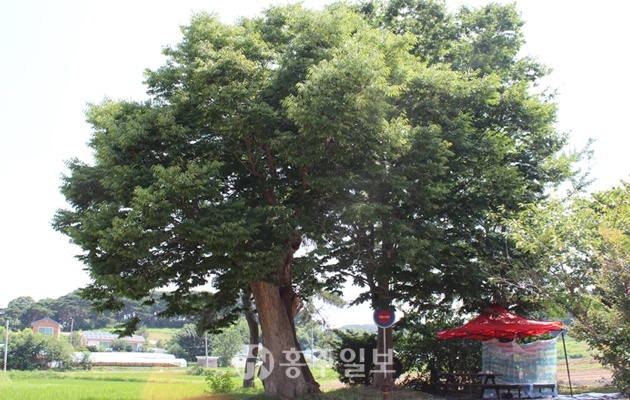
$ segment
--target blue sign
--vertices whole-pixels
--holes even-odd
[[[387,328],[391,326],[395,323],[395,315],[394,311],[383,309],[376,309],[373,316],[376,325],[382,328]]]

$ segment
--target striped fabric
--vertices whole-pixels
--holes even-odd
[[[517,384],[530,384],[557,383],[557,365],[556,338],[549,340],[540,340],[526,344],[518,344],[515,340],[506,343],[500,342],[495,339],[484,341],[482,345],[482,365],[483,371],[490,371],[494,373],[504,375],[496,378],[496,383]]]

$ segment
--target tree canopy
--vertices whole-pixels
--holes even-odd
[[[304,299],[323,287],[335,291],[349,277],[369,290],[359,301],[370,300],[373,306],[388,306],[401,298],[421,308],[458,299],[489,298],[497,292],[479,272],[506,249],[494,216],[509,214],[540,198],[548,185],[559,182],[567,175],[569,162],[559,154],[566,138],[554,131],[555,106],[547,95],[530,90],[545,69],[530,59],[516,57],[522,41],[521,20],[513,6],[492,5],[476,10],[464,8],[452,15],[440,1],[402,0],[385,3],[333,4],[318,12],[295,5],[272,7],[260,16],[225,25],[214,14],[194,14],[178,46],[165,48],[166,65],[145,75],[150,100],[143,102],[107,100],[89,106],[86,117],[95,130],[89,145],[95,154],[93,164],[72,159],[61,189],[71,207],[57,212],[54,226],[84,250],[79,257],[88,266],[93,282],[82,292],[101,309],[121,310],[124,298],[146,300],[157,288],[175,288],[161,297],[168,303],[164,315],[212,314],[202,323],[222,327],[234,321],[242,289],[253,293],[266,347],[278,363],[290,348],[300,349],[293,321]],[[287,379],[287,366],[277,366],[264,381],[267,394],[290,398],[319,389],[301,355],[299,379]],[[294,256],[308,242],[306,256]]]
[[[28,328],[20,331],[9,333],[8,349],[5,350],[3,345],[0,354],[4,358],[4,350],[7,351],[7,369],[14,370],[29,370],[49,368],[49,363],[56,364],[57,368],[68,368],[74,365],[74,361],[72,355],[73,349],[67,340],[60,340],[53,336],[48,336],[38,333],[34,333],[32,329]],[[6,332],[4,328],[0,328],[0,333],[4,336]]]
[[[592,349],[597,350],[597,357],[601,363],[612,368],[614,385],[624,392],[630,388],[630,352],[627,345],[630,334],[630,183],[623,182],[617,187],[588,196],[576,195],[562,199],[554,198],[542,203],[531,206],[510,222],[508,233],[528,255],[527,263],[517,262],[512,266],[509,276],[511,284],[520,286],[524,294],[536,301],[573,319],[570,327],[572,335],[587,342]]]
[[[367,2],[358,7],[372,26],[415,39],[407,50],[416,62],[400,96],[394,96],[390,113],[399,119],[397,148],[380,152],[354,170],[353,179],[345,182],[346,196],[335,204],[324,245],[319,248],[327,269],[338,272],[332,279],[347,276],[366,290],[356,302],[369,302],[373,308],[393,308],[396,302],[403,302],[413,315],[428,315],[433,309],[441,308],[450,313],[454,301],[461,301],[469,311],[485,307],[490,301],[503,302],[515,296],[510,287],[497,285],[488,276],[504,273],[505,260],[516,254],[513,241],[506,241],[502,219],[545,197],[546,190],[570,176],[571,157],[560,154],[566,138],[554,129],[556,110],[551,98],[532,89],[547,72],[546,68],[531,58],[517,56],[523,42],[522,21],[514,5],[490,5],[477,9],[464,8],[450,14],[443,2],[401,0],[386,2]],[[379,335],[379,348],[384,341]]]
[[[142,306],[140,301],[125,299],[123,308],[118,312],[97,313],[91,310],[93,302],[83,299],[79,295],[80,291],[76,291],[54,299],[47,298],[36,301],[29,297],[19,297],[10,301],[6,308],[0,310],[9,320],[11,329],[16,330],[31,328],[31,322],[41,318],[48,317],[58,322],[68,331],[72,328],[76,330],[91,330],[109,327],[113,328],[116,324],[121,324],[133,317],[140,317],[144,326],[152,328],[161,328],[165,327],[180,328],[187,322],[192,320],[186,316],[175,316],[171,318],[160,318],[160,313],[166,309],[166,302],[160,298],[160,293],[154,293],[150,298],[156,302],[150,306]]]

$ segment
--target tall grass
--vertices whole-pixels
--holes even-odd
[[[0,386],[0,399],[42,400],[71,399],[98,399],[125,400],[140,399],[144,383],[126,382],[109,382],[96,384],[89,381],[66,379],[62,380],[40,379],[30,379],[26,380],[14,380],[9,384]]]
[[[64,372],[50,371],[11,371],[3,378],[4,374],[0,375],[0,400],[49,400],[81,400],[176,400],[192,398],[208,394],[209,387],[205,376],[186,375],[184,369],[168,370],[126,369],[109,370],[77,371]],[[230,394],[240,399],[263,394],[264,390],[261,382],[257,380],[255,389],[242,389],[243,379],[239,376],[231,378],[236,389]],[[313,370],[315,378],[321,383],[337,380],[336,373],[330,368]],[[221,369],[216,372],[223,374],[229,371],[233,373],[234,369]]]
[[[1,387],[5,384],[9,383],[11,380],[8,375],[2,372],[1,374],[0,372],[0,387]]]
[[[566,352],[569,359],[587,358],[592,357],[592,351],[590,351],[587,343],[583,342],[579,342],[570,336],[565,334],[565,343],[563,344],[561,336],[557,339],[557,355],[559,360],[565,360],[564,349],[566,344]]]
[[[112,373],[94,372],[53,373],[38,371],[34,372],[10,372],[11,380],[7,383],[0,385],[0,400],[16,399],[35,400],[57,399],[80,400],[178,400],[203,395],[207,387],[203,377],[195,377],[183,375],[160,375],[156,373],[130,373],[116,372]]]

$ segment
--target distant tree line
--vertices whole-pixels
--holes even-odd
[[[75,364],[72,355],[73,349],[66,338],[59,340],[53,336],[46,336],[42,334],[36,333],[29,329],[24,329],[18,332],[11,332],[9,336],[7,364],[7,370],[25,370],[46,369],[52,366],[62,369],[72,368]],[[6,331],[4,327],[0,327],[0,336],[4,339]],[[4,358],[4,345],[0,349],[0,357]]]
[[[155,301],[151,306],[143,305],[141,301],[126,300],[124,308],[118,312],[111,312],[99,313],[92,311],[92,302],[81,298],[76,291],[55,299],[48,298],[36,301],[31,296],[24,296],[16,298],[10,301],[5,309],[0,309],[1,320],[9,319],[10,329],[15,331],[30,328],[32,322],[42,318],[48,317],[62,324],[65,329],[69,330],[74,319],[74,330],[88,330],[112,327],[119,323],[123,323],[131,317],[140,317],[147,328],[180,328],[191,321],[188,317],[179,316],[168,318],[162,317],[158,314],[166,308],[164,301],[160,299],[160,295],[156,294],[151,296]]]

